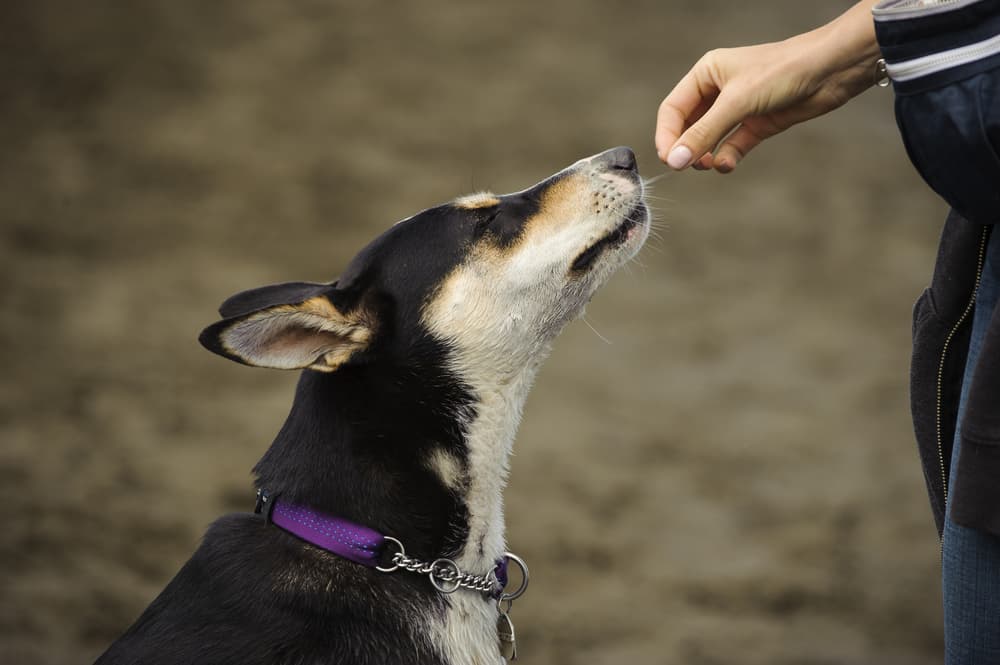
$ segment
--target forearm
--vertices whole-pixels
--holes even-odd
[[[830,22],[800,37],[808,38],[813,41],[817,58],[815,74],[819,79],[832,79],[837,81],[845,94],[851,98],[874,84],[874,65],[880,54],[875,35],[871,9],[880,0],[862,0]]]

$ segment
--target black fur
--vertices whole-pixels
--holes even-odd
[[[446,369],[447,347],[427,333],[420,324],[421,308],[444,277],[464,260],[470,244],[487,237],[501,247],[515,242],[526,219],[537,209],[537,189],[552,183],[546,181],[532,190],[502,198],[501,205],[471,211],[449,205],[431,209],[395,226],[363,249],[334,284],[286,283],[239,293],[219,307],[225,320],[206,329],[200,340],[212,351],[239,360],[221,347],[217,335],[229,322],[266,308],[324,296],[343,313],[363,308],[376,322],[376,333],[369,346],[333,372],[303,371],[289,416],[272,445],[254,469],[258,484],[288,499],[400,538],[410,555],[426,560],[455,555],[468,535],[466,506],[424,463],[435,446],[443,448],[463,465],[467,457],[463,427],[474,411],[474,394]],[[97,661],[99,665],[222,663],[249,665],[257,663],[432,664],[440,661],[418,630],[428,618],[443,611],[442,599],[425,577],[408,574],[386,575],[312,547],[251,513],[223,517],[208,530],[199,549],[130,629]]]
[[[466,426],[476,417],[477,397],[449,368],[453,350],[426,330],[421,315],[445,278],[485,243],[501,253],[517,245],[549,189],[564,176],[560,173],[524,192],[499,197],[496,204],[470,209],[451,204],[427,210],[392,227],[362,250],[334,283],[288,282],[236,294],[219,307],[223,320],[206,328],[199,339],[210,350],[240,362],[283,367],[316,367],[302,373],[287,421],[254,469],[257,484],[286,500],[361,524],[403,541],[409,555],[427,562],[483,544],[469,542],[469,508],[464,504],[469,484],[469,456]],[[309,545],[252,513],[225,516],[210,527],[197,551],[134,624],[97,661],[99,665],[225,665],[386,665],[445,665],[440,645],[431,644],[426,626],[434,619],[443,620],[448,602],[424,576],[407,573],[384,574]],[[621,147],[597,156],[592,164],[635,173],[634,154]],[[439,450],[456,463],[456,476],[443,479],[427,464]],[[482,594],[483,615],[488,621],[491,599]]]

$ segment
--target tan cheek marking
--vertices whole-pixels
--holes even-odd
[[[525,222],[523,231],[516,242],[502,249],[488,243],[488,236],[481,248],[494,255],[491,260],[498,262],[506,255],[514,253],[527,243],[536,242],[559,231],[576,219],[581,211],[585,211],[591,192],[590,184],[586,177],[576,175],[562,178],[547,188],[543,193],[538,212]]]
[[[541,217],[543,221],[567,221],[572,214],[583,207],[589,199],[592,189],[589,179],[580,175],[576,175],[562,178],[546,190],[541,202],[540,211],[533,219]]]
[[[472,210],[491,207],[498,205],[501,201],[495,195],[489,192],[481,192],[457,198],[454,202],[455,207],[467,210]]]
[[[445,277],[435,290],[431,298],[424,304],[422,318],[428,329],[442,336],[448,336],[456,320],[460,320],[469,309],[473,307],[480,280],[475,277],[477,271],[490,270],[501,263],[502,255],[498,252],[492,250],[484,243],[474,250],[470,257]]]

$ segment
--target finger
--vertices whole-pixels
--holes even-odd
[[[712,169],[714,164],[712,153],[707,153],[692,164],[692,168],[699,170],[708,170]]]
[[[693,155],[701,155],[713,151],[715,147],[747,114],[739,100],[739,96],[726,89],[721,92],[713,105],[708,109],[700,120],[684,131],[670,150],[666,160],[668,165],[676,169],[681,169],[690,164]]]
[[[686,129],[700,120],[716,100],[718,93],[716,92],[712,92],[704,97],[690,114],[688,115],[684,129]]]
[[[719,90],[710,85],[705,85],[703,75],[699,72],[703,65],[703,58],[683,77],[662,102],[658,110],[655,134],[655,144],[661,160],[665,162],[669,150],[689,125],[697,119],[696,114],[700,116],[710,104]]]
[[[723,142],[717,151],[712,166],[721,173],[730,173],[748,153],[767,138],[771,137],[781,130],[764,117],[757,117],[746,120],[729,136]]]
[[[658,156],[662,161],[666,162],[668,152],[686,127],[686,115],[678,108],[670,104],[667,97],[661,104],[658,111],[654,137],[654,141]]]
[[[711,98],[702,100],[688,118],[686,128],[700,119],[715,100],[716,95],[712,95]],[[713,168],[713,154],[707,153],[692,163],[691,167],[697,170],[709,170]]]

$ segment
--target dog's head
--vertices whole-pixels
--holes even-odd
[[[437,347],[449,350],[451,367],[474,387],[481,372],[503,381],[539,361],[563,325],[580,314],[597,288],[638,251],[648,233],[648,216],[633,153],[627,148],[615,148],[578,162],[526,190],[508,195],[476,194],[424,211],[396,224],[359,252],[335,283],[282,283],[236,294],[219,308],[224,319],[203,330],[200,340],[209,350],[242,363],[265,367],[333,372],[346,364],[389,358],[403,366],[432,340]]]

